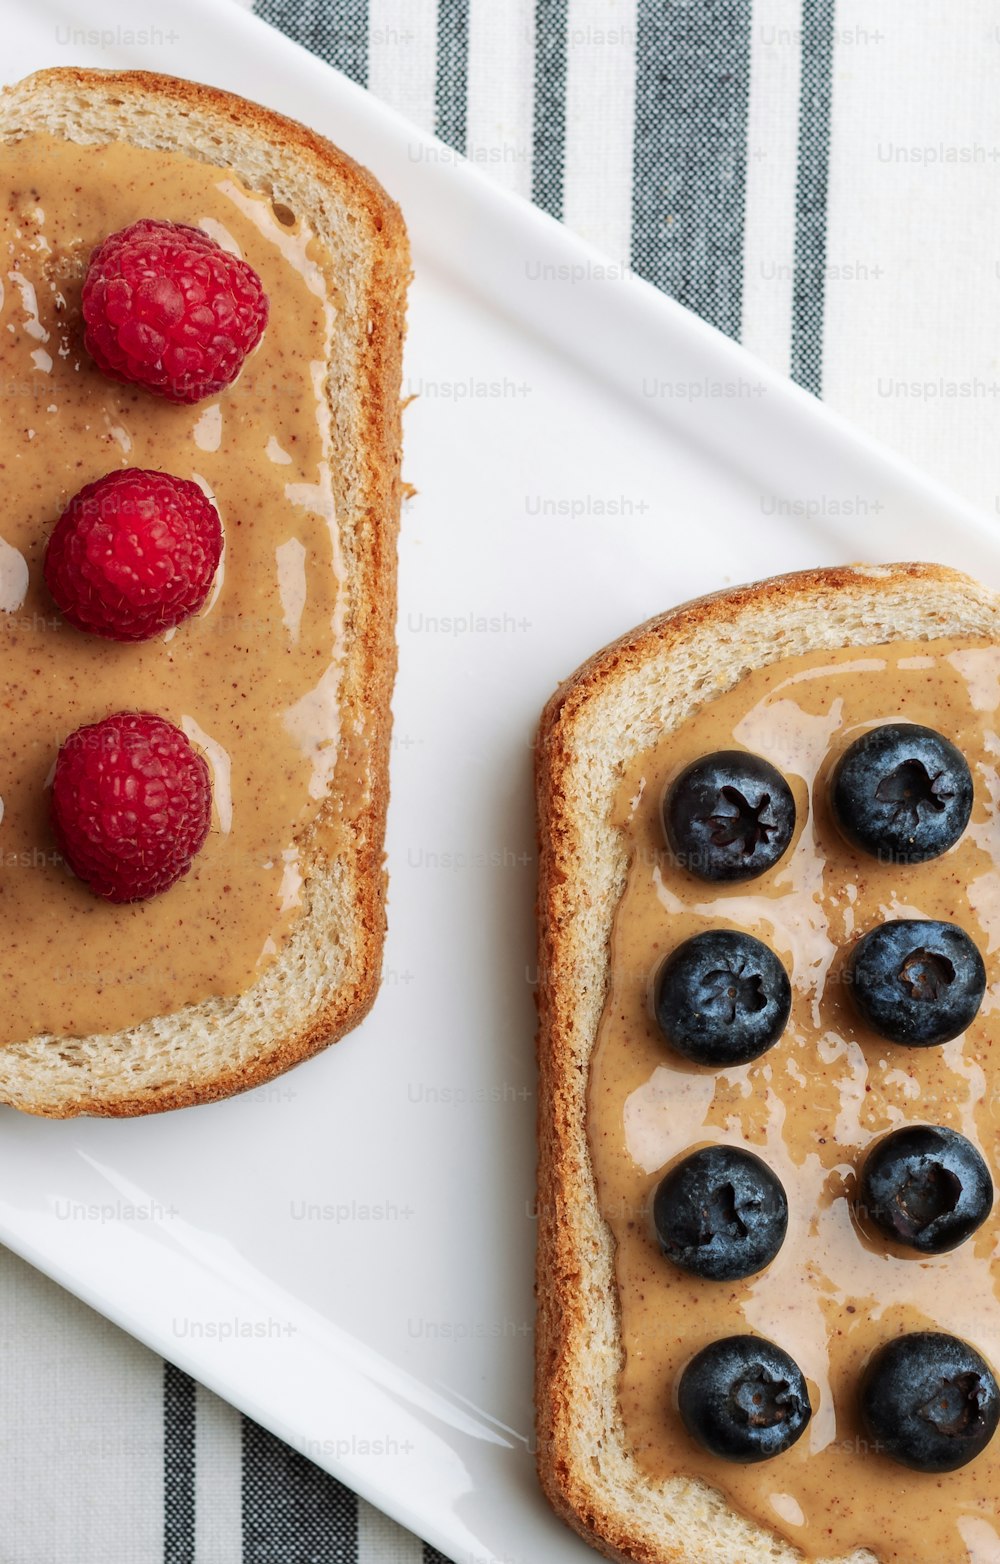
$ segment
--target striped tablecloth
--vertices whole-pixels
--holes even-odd
[[[996,189],[1000,168],[1000,0],[880,0],[614,0],[258,0],[259,14],[475,161],[489,176],[532,200],[692,309],[993,513],[1000,509],[997,413],[1000,406],[1000,230]],[[0,1319],[3,1337],[0,1564],[417,1564],[439,1557],[293,1452],[8,1254],[0,1253]],[[824,506],[853,503],[843,495],[816,497]]]

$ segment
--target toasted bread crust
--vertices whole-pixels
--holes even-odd
[[[738,655],[722,682],[690,700],[678,721],[739,679],[742,670],[815,648],[964,633],[1000,636],[1000,598],[946,566],[908,563],[881,567],[850,566],[799,572],[699,598],[650,621],[598,652],[558,689],[544,710],[538,733],[535,770],[539,843],[538,936],[539,1079],[536,1375],[537,1467],[543,1491],[560,1517],[609,1558],[652,1564],[750,1564],[802,1558],[797,1550],[731,1511],[719,1495],[694,1482],[671,1484],[669,1492],[648,1481],[629,1454],[616,1397],[621,1354],[618,1302],[613,1283],[613,1239],[599,1212],[586,1130],[586,1088],[597,1022],[580,1023],[582,973],[598,979],[588,1017],[600,1016],[608,981],[611,925],[617,896],[598,914],[604,945],[588,949],[584,927],[600,894],[584,844],[579,785],[593,733],[584,731],[592,706],[656,663],[658,678],[698,637],[712,636],[720,648],[740,647],[765,617],[774,630],[770,654],[755,653],[740,670]],[[615,1471],[628,1470],[629,1492],[604,1471],[612,1441],[617,1443]],[[587,1290],[595,1271],[608,1280],[607,1295],[598,1300]],[[605,1390],[615,1405],[600,1421],[593,1410]],[[916,619],[893,636],[891,624],[902,616],[907,603]],[[604,1308],[606,1327],[595,1345],[594,1311]],[[857,1551],[850,1564],[872,1559],[870,1553]],[[789,626],[794,630],[791,649],[782,639]],[[843,620],[831,633],[831,614]],[[817,629],[810,644],[808,623]]]
[[[355,955],[347,979],[328,991],[321,1005],[249,1060],[204,1077],[135,1092],[83,1092],[73,1100],[6,1095],[14,1105],[46,1117],[131,1116],[212,1101],[265,1083],[341,1037],[364,1019],[378,992],[386,923],[384,851],[393,683],[396,669],[395,626],[398,528],[402,495],[400,386],[410,257],[402,212],[369,171],[309,128],[261,106],[212,87],[146,71],[102,72],[69,67],[41,71],[0,93],[0,140],[16,136],[19,111],[39,97],[81,97],[90,109],[141,108],[177,118],[177,150],[228,167],[226,158],[204,141],[185,147],[182,118],[195,112],[201,125],[217,126],[222,143],[234,128],[259,140],[277,168],[292,168],[342,200],[365,230],[371,258],[365,302],[369,331],[357,394],[365,474],[351,642],[347,650],[340,701],[346,744],[338,760],[334,795],[321,813],[338,823],[353,901],[345,916],[353,926]],[[342,806],[345,799],[359,800],[354,810]]]

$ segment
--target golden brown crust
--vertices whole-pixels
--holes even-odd
[[[587,1070],[574,1049],[573,915],[588,894],[567,780],[576,754],[575,725],[593,695],[625,669],[642,669],[655,654],[659,661],[705,625],[722,632],[751,606],[808,606],[819,622],[843,590],[863,584],[865,592],[890,594],[909,582],[941,583],[978,593],[976,585],[960,573],[938,565],[903,563],[884,567],[848,566],[798,572],[698,598],[647,622],[598,652],[559,687],[546,706],[538,732],[535,761],[539,862],[538,901],[538,1065],[539,1071],[535,1385],[538,1475],[547,1499],[562,1519],[609,1558],[646,1564],[693,1564],[687,1552],[664,1537],[654,1545],[631,1525],[628,1512],[609,1503],[595,1478],[602,1456],[599,1448],[592,1451],[593,1471],[582,1464],[571,1437],[580,1389],[576,1367],[585,1355],[586,1324],[584,1282],[589,1258],[575,1241],[568,1213],[582,1197],[576,1172],[580,1162],[580,1072]],[[927,634],[934,634],[934,615],[928,613]],[[608,1308],[617,1313],[617,1297],[608,1299]]]
[[[140,98],[182,113],[188,108],[224,123],[252,129],[284,165],[295,158],[318,183],[331,186],[369,228],[374,257],[367,302],[368,344],[358,399],[367,483],[359,534],[357,606],[341,698],[341,710],[363,712],[363,732],[346,745],[338,764],[334,799],[362,798],[354,814],[338,815],[354,865],[358,958],[350,980],[335,990],[327,1003],[264,1055],[211,1079],[125,1097],[83,1097],[72,1103],[21,1105],[40,1116],[62,1118],[80,1115],[127,1117],[213,1101],[266,1083],[355,1028],[371,1008],[378,990],[386,924],[384,846],[387,805],[392,692],[396,666],[395,642],[397,545],[401,499],[401,384],[406,292],[411,272],[407,236],[401,211],[369,171],[312,130],[267,108],[213,87],[145,71],[105,72],[62,66],[36,73],[17,88],[75,88],[113,104],[120,96]],[[351,786],[351,773],[361,769],[368,787]],[[210,150],[199,144],[198,155],[211,162]]]
[[[329,182],[338,187],[375,231],[383,233],[387,253],[394,250],[405,279],[410,274],[405,225],[399,208],[367,168],[311,129],[270,109],[219,88],[163,74],[140,70],[108,71],[69,66],[40,70],[17,85],[19,91],[35,87],[79,88],[92,97],[99,94],[113,106],[119,96],[138,96],[171,109],[193,109],[259,134],[263,144],[274,147],[281,157],[294,156],[303,162],[320,182]],[[199,145],[196,155],[212,162],[209,150]]]

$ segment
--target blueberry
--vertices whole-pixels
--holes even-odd
[[[744,880],[758,876],[776,864],[790,844],[795,826],[795,803],[783,775],[765,760],[746,751],[728,750],[714,753],[690,763],[668,788],[663,806],[665,836],[675,862],[699,878],[711,881]]]
[[[883,861],[898,863],[920,863],[940,855],[957,842],[968,824],[973,801],[973,784],[969,766],[959,750],[935,730],[914,724],[890,723],[871,729],[851,744],[837,765],[832,777],[831,802],[841,830],[854,844]]]
[[[791,988],[788,976],[779,959],[764,943],[745,933],[730,930],[710,930],[687,939],[666,958],[656,978],[653,1007],[659,1028],[674,1049],[696,1063],[717,1068],[746,1063],[766,1051],[781,1036],[790,1014]]]
[[[664,1254],[678,1267],[712,1281],[732,1281],[751,1276],[769,1265],[781,1247],[787,1230],[788,1206],[782,1183],[764,1161],[750,1152],[726,1144],[703,1147],[686,1157],[661,1180],[655,1192],[652,1209],[654,1229]]]
[[[980,1227],[992,1210],[994,1191],[989,1168],[977,1149],[965,1137],[946,1127],[915,1125],[892,1132],[879,1141],[866,1158],[858,1189],[862,1210],[879,1229],[896,1240],[923,1253],[935,1254],[954,1249]]]
[[[860,1400],[862,1418],[877,1448],[900,1464],[925,1472],[951,1472],[976,1458],[990,1442],[1000,1421],[1000,1388],[987,1362],[967,1343],[946,1333],[916,1332],[902,1335],[878,1349],[863,1375]]]
[[[679,1413],[690,1436],[714,1455],[743,1465],[768,1459],[790,1448],[804,1432],[812,1413],[804,1377],[792,1358],[769,1340],[749,1335],[739,1335],[717,1340],[698,1353],[685,1368],[678,1383]]]
[[[891,1041],[912,1046],[929,1046],[946,1042],[964,1031],[977,1016],[985,991],[986,973],[982,955],[965,931],[957,925],[929,920],[897,920],[881,924],[864,936],[856,946],[847,969],[855,1004],[862,1018],[878,1033]]]

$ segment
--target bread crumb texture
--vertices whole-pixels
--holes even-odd
[[[561,1517],[610,1558],[654,1564],[790,1564],[803,1557],[797,1549],[733,1511],[719,1492],[681,1475],[662,1483],[648,1480],[629,1453],[618,1403],[617,1384],[622,1360],[611,1233],[599,1212],[587,1141],[586,1100],[589,1065],[607,991],[612,923],[627,873],[627,844],[609,814],[625,765],[754,668],[814,650],[966,635],[1000,640],[1000,597],[945,566],[913,564],[824,568],[783,576],[688,603],[632,632],[594,656],[556,692],[544,711],[535,748],[539,847],[539,1136],[536,1365],[537,1465],[544,1492]],[[859,1550],[825,1564],[878,1564],[871,1552]]]
[[[390,701],[395,670],[396,545],[402,485],[400,474],[400,383],[409,256],[402,214],[369,173],[332,145],[293,121],[222,91],[157,74],[60,68],[37,73],[0,93],[0,137],[5,143],[37,131],[92,145],[118,141],[184,155],[234,171],[244,184],[301,217],[327,246],[340,315],[325,383],[331,410],[337,518],[345,575],[345,654],[339,689],[342,740],[335,788],[312,833],[302,844],[304,910],[284,948],[259,982],[238,997],[209,1000],[113,1034],[72,1039],[37,1036],[0,1051],[0,1100],[39,1115],[134,1115],[211,1100],[263,1083],[338,1038],[362,1020],[377,992],[385,928],[383,848],[388,786]]]

